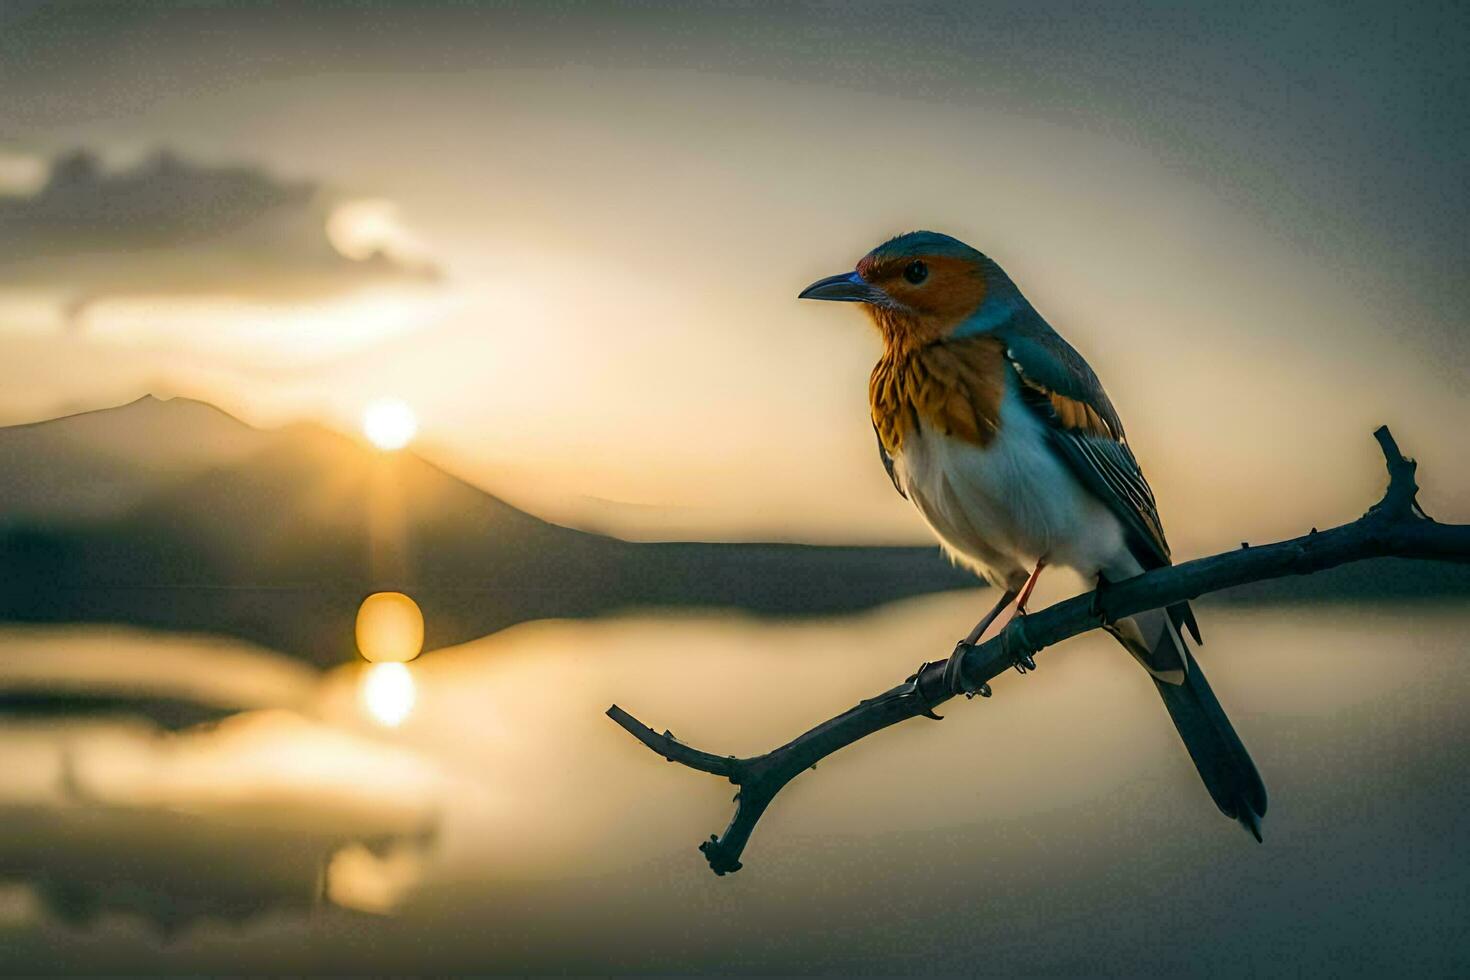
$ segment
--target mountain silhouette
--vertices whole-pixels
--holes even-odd
[[[243,423],[212,405],[184,398],[162,400],[148,396],[118,408],[86,412],[42,422],[0,428],[0,525],[29,521],[50,524],[68,524],[119,515],[175,480],[241,459],[262,447],[270,435]]]
[[[258,430],[201,401],[147,398],[126,405],[0,431],[0,619],[35,622],[109,622],[242,637],[326,666],[354,656],[352,621],[363,596],[386,588],[408,592],[425,611],[427,648],[463,642],[519,622],[550,617],[583,617],[636,607],[729,607],[776,615],[840,614],[918,593],[974,586],[974,578],[950,566],[934,548],[826,547],[785,544],[632,543],[545,522],[455,477],[411,452],[382,453],[335,431],[306,422],[275,430]]]

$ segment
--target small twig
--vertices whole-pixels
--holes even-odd
[[[1431,520],[1417,501],[1418,486],[1415,479],[1417,464],[1415,460],[1403,456],[1390,430],[1384,424],[1373,433],[1382,450],[1390,476],[1390,483],[1382,501],[1369,511],[1380,510],[1392,516],[1405,517],[1415,516],[1427,520]]]
[[[740,761],[732,757],[721,757],[695,749],[680,742],[668,730],[660,736],[617,705],[612,705],[606,714],[645,745],[670,762],[677,762],[687,767],[714,774],[733,777]]]
[[[1143,611],[1160,608],[1226,588],[1289,575],[1307,574],[1375,556],[1470,562],[1470,525],[1448,525],[1432,522],[1417,504],[1414,461],[1404,458],[1386,426],[1373,433],[1382,448],[1390,479],[1385,496],[1357,521],[1274,544],[1247,547],[1156,570],[1071,598],[1015,621],[988,642],[968,649],[959,664],[962,685],[970,692],[989,693],[988,682],[1020,663],[1032,667],[1031,658],[1046,647]],[[933,708],[952,698],[956,692],[946,680],[946,660],[923,664],[905,683],[863,702],[764,755],[743,759],[704,752],[653,731],[615,704],[606,714],[641,742],[669,761],[727,778],[740,787],[735,815],[723,835],[713,836],[700,847],[717,876],[741,869],[740,858],[757,822],[784,785],[822,759],[859,739],[910,718],[933,715]]]

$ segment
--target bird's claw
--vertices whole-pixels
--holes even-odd
[[[1002,648],[1019,674],[1035,671],[1036,667],[1029,640],[1025,632],[1026,613],[1019,610],[1007,628],[1001,635]]]
[[[988,683],[983,682],[976,687],[969,686],[963,674],[963,659],[976,645],[960,640],[946,664],[944,679],[946,688],[952,695],[963,694],[970,699],[977,695],[988,698],[993,694]]]

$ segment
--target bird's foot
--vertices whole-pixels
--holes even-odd
[[[1007,628],[1001,635],[1002,648],[1018,673],[1023,674],[1036,670],[1036,665],[1033,655],[1034,648],[1026,634],[1026,626],[1027,614],[1021,609],[1016,614]]]
[[[963,694],[969,699],[977,695],[989,698],[992,693],[990,686],[983,682],[977,686],[971,686],[963,673],[963,662],[966,655],[978,645],[961,640],[956,646],[946,665],[944,679],[946,688],[952,695]]]

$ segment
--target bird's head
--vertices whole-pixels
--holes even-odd
[[[854,270],[823,278],[804,289],[799,298],[863,303],[890,346],[918,346],[957,335],[984,332],[1002,323],[1025,301],[999,266],[979,251],[950,236],[920,230],[896,237],[873,249],[858,262]]]

